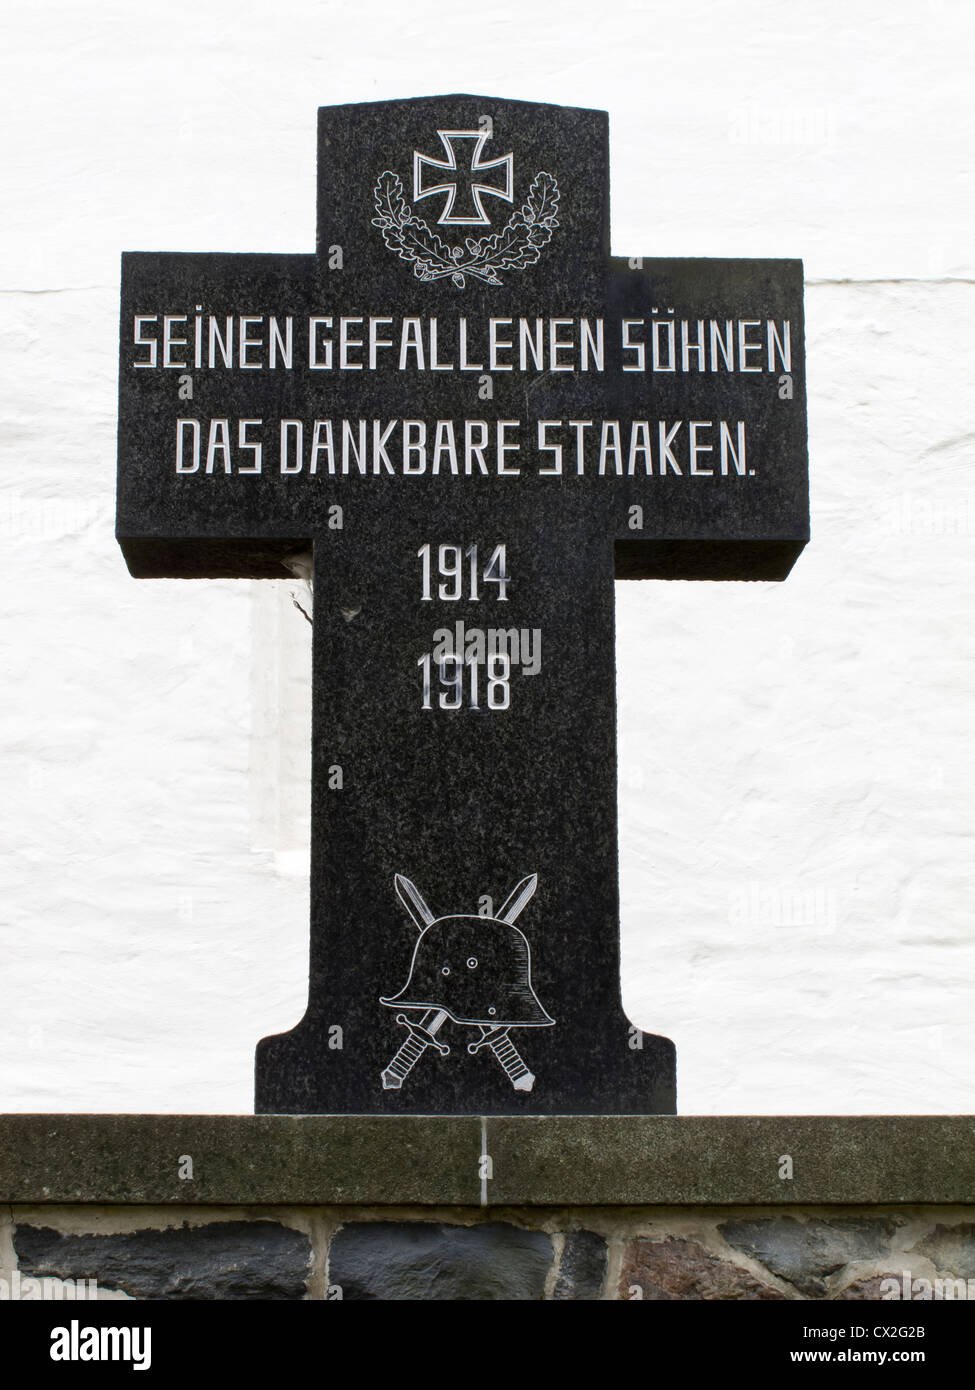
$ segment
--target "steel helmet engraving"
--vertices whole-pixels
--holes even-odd
[[[383,1089],[398,1089],[425,1050],[432,1046],[444,1057],[451,1049],[436,1036],[447,1019],[458,1025],[476,1028],[481,1035],[466,1048],[471,1055],[486,1047],[494,1054],[517,1090],[531,1091],[535,1080],[509,1037],[510,1028],[551,1026],[555,1023],[537,998],[531,980],[531,954],[527,938],[514,922],[537,889],[537,874],[520,880],[496,917],[458,914],[435,918],[414,884],[400,874],[393,878],[397,894],[420,933],[405,986],[395,995],[380,997],[382,1005],[414,1012],[397,1014],[397,1022],[406,1027],[409,1035],[382,1075]]]

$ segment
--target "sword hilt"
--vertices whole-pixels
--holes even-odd
[[[413,1024],[404,1014],[397,1014],[396,1021],[407,1028],[408,1035],[386,1068],[380,1075],[384,1089],[399,1089],[428,1046],[433,1046],[443,1055],[449,1054],[449,1047],[436,1039],[431,1031],[418,1024]]]
[[[474,1053],[484,1046],[488,1047],[497,1059],[511,1082],[514,1089],[525,1092],[531,1092],[536,1078],[523,1061],[508,1032],[505,1028],[499,1032],[486,1031],[479,1042],[468,1046],[468,1051]]]

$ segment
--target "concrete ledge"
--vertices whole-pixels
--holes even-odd
[[[975,1116],[763,1117],[488,1117],[56,1115],[0,1115],[0,1202],[14,1204],[251,1204],[464,1206],[906,1204],[963,1204],[975,1201]],[[792,1178],[780,1176],[785,1155],[791,1159]],[[490,1158],[490,1177],[483,1177],[482,1153]]]
[[[975,1116],[777,1117],[676,1117],[599,1117],[501,1118],[486,1121],[494,1172],[490,1195],[491,1204],[735,1205],[812,1204],[949,1204],[975,1201]],[[780,1177],[784,1157],[791,1159],[792,1178]]]
[[[315,1116],[25,1115],[0,1116],[0,1201],[12,1203],[231,1204],[463,1204],[477,1201],[474,1182],[481,1150],[481,1124],[476,1118]],[[192,1178],[180,1178],[183,1157],[192,1159]]]

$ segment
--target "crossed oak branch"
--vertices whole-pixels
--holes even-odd
[[[467,277],[496,286],[503,285],[499,271],[525,268],[538,260],[543,247],[550,241],[553,229],[559,226],[557,215],[560,196],[556,179],[546,171],[539,171],[532,182],[527,201],[511,215],[501,232],[477,239],[467,238],[464,247],[449,247],[425,221],[414,214],[404,197],[401,179],[391,170],[381,172],[374,191],[377,216],[371,222],[381,229],[386,246],[404,260],[413,263],[414,274],[420,281],[429,282],[449,277],[457,288],[464,289]]]

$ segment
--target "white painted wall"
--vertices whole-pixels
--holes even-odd
[[[124,249],[311,252],[314,242],[316,106],[460,90],[609,109],[615,252],[805,258],[814,540],[786,585],[619,585],[624,997],[633,1020],[676,1039],[684,1112],[971,1111],[975,1106],[972,758],[975,403],[972,67],[975,11],[963,1],[876,0],[554,3],[246,3],[8,0],[0,17],[3,189],[0,241],[0,531],[1,543],[0,1110],[250,1110],[254,1042],[297,1021],[306,1000],[308,629],[286,585],[130,580],[112,535],[119,253]]]

